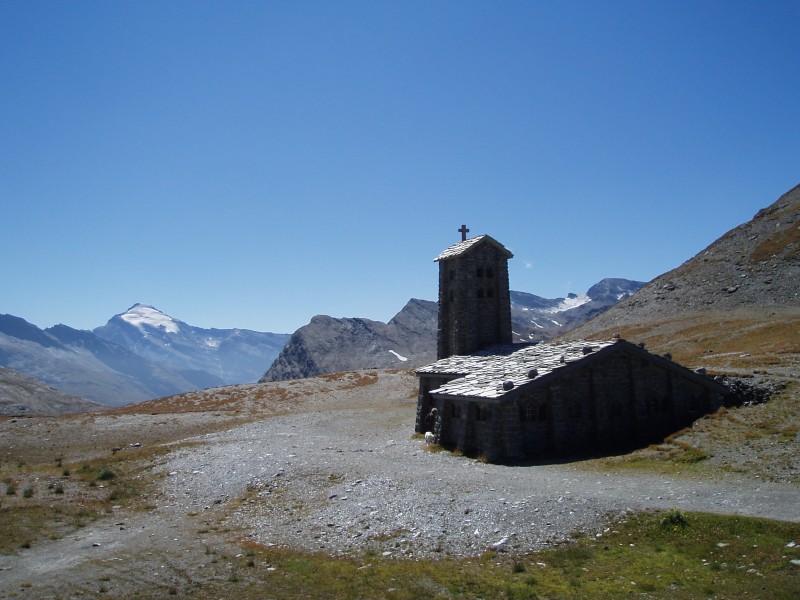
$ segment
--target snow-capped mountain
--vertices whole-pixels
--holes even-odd
[[[265,366],[274,360],[290,336],[286,334],[265,333],[242,329],[207,329],[189,325],[168,315],[149,305],[135,304],[126,311],[111,318],[106,325],[94,329],[93,334],[120,345],[142,357],[166,365],[183,373],[205,373],[223,384],[254,382],[262,375]]]
[[[522,292],[510,291],[511,305],[512,327],[515,342],[535,342],[549,339],[588,321],[623,299],[631,295],[646,283],[616,278],[606,278],[594,285],[584,294],[569,294],[564,298],[548,299]]]
[[[59,325],[44,330],[14,315],[0,315],[0,365],[34,378],[66,394],[92,400],[107,406],[118,406],[192,390],[235,383],[254,382],[277,355],[289,335],[256,332],[245,330],[204,329],[190,326],[151,307],[137,304],[93,332]]]
[[[91,332],[78,330],[62,325],[43,330],[21,318],[10,315],[0,315],[0,365],[41,381],[66,394],[92,400],[108,406],[118,406],[200,387],[197,381],[191,381],[172,369],[151,362],[118,345],[98,337]]]

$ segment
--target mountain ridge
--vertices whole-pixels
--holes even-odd
[[[414,368],[435,360],[438,322],[438,306],[436,302],[412,298],[395,316],[386,323],[360,318],[336,318],[325,315],[316,315],[304,326],[295,331],[279,355],[262,376],[258,382],[281,381],[337,372],[376,368]],[[566,329],[587,319],[640,288],[644,283],[625,279],[607,278],[596,284],[584,295],[570,294],[566,298],[548,299],[523,292],[511,292],[511,305],[513,336],[515,342],[536,342],[551,338]]]
[[[800,378],[800,186],[796,186],[757,213],[752,219],[730,230],[680,266],[657,277],[631,297],[621,302],[591,321],[563,335],[559,339],[606,338],[616,333],[646,345],[657,352],[668,353],[684,364],[706,367],[718,373],[758,377],[769,371],[771,376]]]
[[[800,292],[797,285],[800,280],[800,184],[781,196],[771,205],[758,211],[752,219],[730,230],[679,266],[655,278],[636,293],[592,321],[572,331],[569,335],[590,335],[616,327],[628,326],[650,320],[667,320],[683,314],[702,313],[711,314],[750,307],[764,309],[785,307],[792,308],[800,307]]]

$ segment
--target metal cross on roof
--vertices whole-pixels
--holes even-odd
[[[467,238],[467,233],[471,230],[467,229],[465,224],[462,224],[461,228],[457,230],[462,234],[462,241],[465,241]]]

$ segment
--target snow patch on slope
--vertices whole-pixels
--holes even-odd
[[[395,351],[394,350],[390,350],[388,351],[400,360],[400,361],[404,362],[408,360],[408,358],[401,355]]]
[[[137,304],[121,315],[122,320],[140,329],[146,326],[155,329],[163,328],[167,333],[178,333],[179,327],[172,318],[151,306]]]
[[[559,304],[551,309],[547,309],[546,312],[554,313],[567,311],[578,307],[591,301],[591,299],[587,294],[583,293],[584,294],[576,295],[572,294],[566,298]]]

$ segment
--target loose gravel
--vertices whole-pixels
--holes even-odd
[[[534,550],[569,539],[576,531],[602,536],[604,528],[630,511],[677,508],[684,510],[749,515],[800,521],[800,488],[729,476],[712,481],[651,475],[624,475],[583,471],[570,464],[522,466],[493,465],[429,448],[423,440],[413,438],[413,404],[387,404],[365,416],[363,411],[318,412],[273,418],[197,439],[206,442],[190,450],[181,450],[164,465],[166,502],[161,507],[181,514],[213,510],[218,504],[229,514],[229,525],[242,529],[243,535],[259,543],[341,555],[375,552],[389,557],[474,556],[490,549],[520,553]]]

